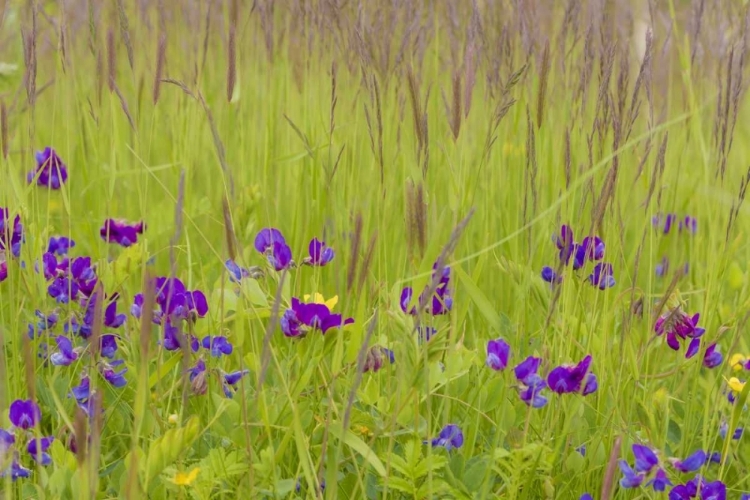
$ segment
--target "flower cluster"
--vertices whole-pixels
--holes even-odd
[[[432,439],[430,442],[432,447],[442,447],[449,451],[453,449],[460,448],[464,442],[464,436],[460,427],[454,424],[448,424],[442,429],[437,437]]]
[[[0,457],[12,457],[10,465],[3,463],[4,470],[0,473],[0,477],[11,477],[13,481],[19,478],[28,478],[31,474],[31,470],[23,466],[21,462],[21,455],[19,451],[24,449],[33,460],[44,467],[52,463],[52,458],[47,452],[55,437],[51,436],[36,438],[32,429],[41,423],[41,412],[36,403],[31,400],[15,400],[9,407],[9,419],[14,427],[10,432],[0,428]]]
[[[413,287],[403,287],[400,298],[400,306],[403,312],[413,315],[416,315],[423,306],[426,313],[436,316],[446,314],[452,309],[453,300],[450,290],[451,271],[449,266],[444,266],[437,284],[435,291],[430,299],[427,295],[429,291],[429,284],[420,295],[418,299],[418,305],[410,307],[413,297]],[[437,276],[438,264],[437,262],[433,264],[433,271],[432,278],[434,281]]]
[[[664,235],[668,235],[676,222],[680,233],[684,231],[694,234],[697,232],[697,220],[693,217],[689,215],[680,218],[676,213],[670,213],[664,214],[658,213],[652,217],[652,226],[656,229],[662,231]]]
[[[583,268],[588,261],[597,262],[593,268],[587,279],[590,284],[602,290],[613,287],[615,283],[613,268],[611,264],[606,262],[598,262],[603,260],[605,255],[605,243],[597,236],[587,236],[579,243],[575,243],[573,230],[567,225],[562,225],[558,235],[554,235],[552,239],[557,248],[561,266],[566,267],[572,264],[573,270],[577,271]],[[549,266],[542,268],[541,276],[544,281],[555,284],[562,282],[562,276]]]
[[[145,231],[145,224],[141,221],[133,224],[121,219],[110,219],[106,219],[100,231],[100,236],[105,242],[118,244],[126,248],[138,242],[138,235]]]
[[[209,370],[206,365],[205,361],[200,357],[195,365],[188,370],[189,375],[189,379],[192,389],[195,394],[202,395],[206,393],[208,386],[208,377],[212,374],[216,375],[222,387],[223,392],[227,398],[231,398],[237,389],[237,385],[242,378],[249,373],[249,370],[245,369],[227,373],[221,370]]]
[[[680,306],[669,307],[666,312],[657,319],[654,326],[655,333],[659,336],[664,335],[668,346],[674,350],[679,351],[681,347],[681,342],[690,339],[684,358],[689,359],[696,355],[700,349],[701,339],[705,332],[704,328],[698,326],[700,314],[690,315],[684,312]],[[708,346],[704,354],[703,363],[707,368],[714,368],[722,363],[723,357],[717,344],[714,343]]]
[[[47,147],[42,151],[36,153],[36,168],[27,174],[27,182],[31,184],[35,183],[39,186],[46,187],[53,190],[59,190],[68,178],[67,168],[54,149]]]
[[[342,315],[333,313],[326,304],[313,302],[307,303],[302,302],[297,298],[292,298],[292,303],[290,308],[286,310],[280,319],[280,323],[281,329],[285,336],[290,337],[303,337],[310,331],[319,331],[324,335],[330,328],[340,328],[355,321],[351,318],[344,319]]]
[[[278,229],[272,228],[265,228],[260,231],[255,238],[254,245],[255,249],[260,253],[266,256],[268,262],[277,272],[288,268],[293,265],[291,248],[287,244],[282,234]]]

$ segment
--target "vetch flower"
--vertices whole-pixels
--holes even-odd
[[[417,306],[423,307],[425,312],[434,316],[443,315],[449,313],[452,308],[453,300],[449,287],[450,283],[450,267],[444,265],[434,293],[431,299],[426,296],[429,289],[430,285],[426,286],[422,293],[420,294],[417,305],[410,308],[408,307],[412,300],[413,294],[413,290],[410,286],[402,289],[400,300],[400,308],[406,313],[416,315],[418,311]],[[433,266],[433,272],[432,277],[434,281],[437,276],[437,261]]]
[[[641,485],[645,477],[645,474],[637,472],[630,467],[626,460],[619,460],[619,467],[623,475],[619,482],[622,488],[635,488]]]
[[[117,372],[114,367],[121,365],[124,361],[118,360],[110,363],[102,362],[100,365],[100,372],[106,381],[114,387],[119,388],[125,386],[127,381],[123,375],[129,370],[125,368]]]
[[[700,349],[701,339],[699,338],[692,338],[685,353],[685,359],[689,359],[696,355]]]
[[[14,257],[18,258],[20,254],[21,245],[24,239],[23,227],[21,220],[20,215],[16,214],[11,225],[10,216],[10,211],[6,208],[0,207],[0,254],[6,254],[9,250]]]
[[[510,354],[510,347],[504,339],[498,338],[499,339],[489,341],[487,345],[487,355],[486,362],[487,366],[496,371],[504,370],[507,366]]]
[[[592,286],[597,286],[601,291],[612,287],[616,284],[613,272],[613,266],[609,263],[597,263],[588,279]]]
[[[540,408],[546,405],[548,401],[546,397],[541,395],[541,391],[547,387],[546,381],[537,374],[542,359],[530,356],[514,368],[514,373],[520,384],[518,388],[520,399],[528,406],[535,408]]]
[[[222,375],[222,387],[226,397],[228,398],[232,398],[233,392],[237,390],[236,386],[242,378],[249,373],[249,370],[245,369]]]
[[[145,224],[141,221],[133,224],[121,219],[114,219],[110,218],[105,220],[100,230],[100,237],[105,241],[109,243],[115,243],[126,248],[138,242],[138,234],[143,234],[145,230]]]
[[[546,282],[554,284],[561,283],[563,278],[555,272],[550,266],[546,266],[542,268],[541,275],[542,279]]]
[[[431,444],[434,447],[443,447],[448,451],[455,448],[459,448],[463,445],[464,437],[460,428],[454,424],[449,424],[442,429],[437,438],[432,439]]]
[[[688,215],[679,221],[679,229],[680,233],[684,229],[694,235],[697,231],[697,221],[695,218]]]
[[[33,439],[28,442],[27,451],[35,461],[44,466],[51,464],[52,460],[51,456],[46,452],[54,440],[54,436],[49,436],[38,439]]]
[[[88,400],[91,395],[90,388],[90,380],[88,376],[83,376],[79,385],[73,387],[69,395],[74,397],[78,403],[83,403]]]
[[[729,429],[729,426],[725,420],[720,425],[719,431],[722,439],[726,439],[727,434]],[[742,436],[744,431],[744,427],[737,427],[734,431],[732,437],[733,440],[739,440]]]
[[[112,334],[105,334],[100,336],[100,352],[101,356],[112,359],[118,349],[117,341],[116,340],[116,336]]]
[[[553,239],[559,251],[559,257],[561,261],[567,265],[574,252],[575,243],[574,238],[574,234],[569,225],[562,225],[560,229],[559,235],[554,236]]]
[[[26,478],[30,477],[31,471],[25,468],[18,462],[17,458],[14,458],[10,466],[4,472],[0,473],[0,477],[7,477],[9,474],[13,481],[19,478]]]
[[[78,359],[78,353],[73,348],[70,339],[64,336],[56,336],[56,343],[59,350],[51,355],[50,356],[50,361],[53,365],[60,366],[68,366]]]
[[[674,224],[677,218],[676,214],[670,213],[665,215],[657,214],[652,217],[652,225],[656,228],[662,230],[665,235],[669,233],[673,224]]]
[[[703,483],[701,487],[701,500],[726,500],[726,485],[719,480],[707,483]]]
[[[594,500],[592,496],[588,493],[583,493],[579,499],[580,500]]]
[[[318,330],[325,334],[330,328],[340,328],[355,321],[351,318],[343,319],[342,314],[333,314],[325,304],[305,303],[296,298],[292,298],[292,307],[283,314],[280,320],[280,325],[283,333],[288,337],[296,337],[304,334],[309,330]]]
[[[660,467],[652,479],[648,481],[647,486],[651,486],[656,491],[661,492],[666,490],[667,486],[672,486],[672,483],[667,476],[665,471]]]
[[[14,434],[5,430],[0,427],[0,457],[4,456],[4,455],[15,443],[15,438]]]
[[[680,350],[680,341],[688,338],[695,339],[700,337],[705,333],[705,329],[697,326],[701,315],[697,313],[692,316],[685,313],[678,307],[669,310],[658,319],[654,326],[654,330],[657,335],[661,335],[666,334],[666,339],[668,346],[674,350]],[[696,348],[695,344],[690,345],[688,351],[689,357],[693,355]]]
[[[240,283],[242,279],[250,276],[249,270],[241,267],[230,259],[225,262],[225,266],[229,274],[229,278],[231,282],[236,283]]]
[[[309,257],[303,258],[303,264],[314,266],[324,266],[330,262],[334,258],[335,252],[331,247],[326,246],[325,242],[313,237],[308,246]]]
[[[67,168],[53,148],[47,147],[42,151],[36,153],[36,169],[31,171],[27,175],[27,180],[28,184],[36,183],[39,186],[44,186],[57,191],[67,181],[68,175]]]
[[[637,472],[641,472],[648,474],[657,466],[659,462],[658,458],[652,449],[642,444],[632,444],[632,450],[635,457],[635,469]]]
[[[9,418],[12,424],[17,427],[25,430],[35,426],[41,419],[41,413],[39,407],[31,400],[16,400],[10,405],[9,412]]]
[[[707,462],[707,456],[704,450],[699,449],[683,460],[675,459],[672,460],[673,467],[682,472],[694,472],[701,468]]]
[[[202,347],[210,351],[211,355],[215,357],[220,357],[223,355],[228,355],[232,353],[233,347],[231,343],[223,336],[207,336],[202,339]]]
[[[588,355],[576,365],[562,365],[555,368],[547,375],[547,385],[553,391],[559,394],[581,392],[585,395],[589,394],[597,389],[597,383],[594,375],[589,373],[589,368],[592,361],[591,355]]]
[[[29,338],[33,339],[39,336],[43,332],[53,328],[57,323],[59,319],[59,315],[57,311],[54,311],[47,315],[36,309],[35,314],[39,319],[36,324],[28,323],[28,334]]]
[[[69,251],[72,248],[76,245],[75,241],[64,236],[58,237],[50,237],[47,252],[53,254],[60,256],[65,256]]]
[[[706,350],[703,361],[703,365],[708,368],[711,369],[721,365],[723,358],[718,346],[715,342],[709,346]]]
[[[257,251],[265,255],[269,263],[277,272],[290,267],[292,263],[292,255],[290,247],[286,243],[283,236],[279,230],[274,228],[264,228],[256,236],[254,244]]]

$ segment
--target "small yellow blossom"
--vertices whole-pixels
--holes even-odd
[[[326,300],[321,293],[314,293],[312,296],[308,294],[303,296],[303,300],[306,302],[310,302],[318,304],[322,304],[326,306],[330,311],[334,308],[338,301],[338,296],[335,296],[330,299]]]
[[[179,417],[177,414],[170,414],[168,418],[168,422],[172,425],[176,425],[178,423]]]
[[[194,482],[200,472],[200,468],[196,467],[187,473],[177,472],[172,480],[174,484],[182,486],[188,486]]]
[[[733,377],[728,380],[728,385],[732,391],[736,392],[737,393],[741,393],[744,388],[745,384],[745,382],[741,382],[738,378],[734,377]]]
[[[373,437],[373,433],[367,426],[361,425],[360,426],[356,426],[355,429],[360,435],[367,437]]]
[[[748,360],[748,356],[743,354],[737,353],[730,358],[730,365],[734,371],[740,371],[744,369],[746,364]]]

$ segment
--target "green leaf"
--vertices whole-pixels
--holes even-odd
[[[340,423],[331,423],[329,427],[329,432],[340,440],[345,444],[362,456],[365,461],[370,464],[377,473],[382,477],[386,477],[386,470],[382,462],[374,451],[360,438],[348,429],[344,433]]]
[[[242,279],[241,289],[242,295],[250,301],[254,305],[265,308],[269,307],[269,305],[267,297],[256,280],[249,278]]]
[[[162,436],[152,443],[149,449],[146,470],[147,484],[158,475],[168,466],[174,463],[185,450],[192,445],[193,441],[197,438],[200,432],[200,419],[196,416],[192,416],[184,427],[169,430]]]
[[[176,354],[160,365],[158,370],[152,373],[149,378],[149,389],[155,387],[158,382],[172,371],[177,365],[181,360],[182,356],[180,354]]]
[[[503,322],[500,315],[496,312],[490,301],[480,289],[476,285],[460,266],[455,266],[453,269],[456,273],[470,298],[479,311],[486,319],[491,327],[496,329],[500,329],[504,323]]]

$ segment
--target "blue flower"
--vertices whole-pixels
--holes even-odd
[[[510,346],[501,338],[489,341],[487,345],[487,353],[486,362],[487,366],[496,371],[504,370],[507,366],[510,354]]]
[[[330,262],[334,258],[335,252],[331,247],[326,246],[325,242],[313,237],[308,246],[309,257],[304,258],[303,263],[312,266],[324,266]]]
[[[59,351],[51,354],[49,359],[53,365],[60,366],[68,366],[78,359],[78,353],[73,348],[70,339],[64,336],[57,336],[55,340]]]
[[[550,389],[558,394],[571,393],[577,393],[582,391],[583,395],[586,395],[596,391],[598,384],[595,375],[588,372],[592,361],[591,355],[588,355],[576,365],[563,365],[555,368],[547,375],[547,384]]]
[[[437,438],[432,439],[431,443],[433,447],[443,447],[448,451],[455,448],[459,448],[463,445],[464,437],[460,428],[454,424],[449,424],[442,429]]]
[[[118,349],[117,341],[116,340],[116,336],[111,334],[105,334],[100,337],[100,354],[104,357],[112,359]]]
[[[612,287],[616,284],[613,272],[613,266],[609,263],[597,263],[588,279],[592,286],[597,286],[601,291]]]
[[[706,350],[704,357],[703,363],[707,368],[711,369],[716,367],[722,364],[723,358],[718,346],[715,342],[709,346]]]
[[[90,389],[90,380],[88,376],[84,376],[78,386],[74,386],[71,390],[71,393],[68,395],[74,397],[78,403],[83,403],[90,398],[91,394]]]
[[[707,462],[707,456],[704,450],[699,449],[683,460],[674,460],[673,465],[676,469],[682,472],[693,472],[701,468]]]
[[[638,444],[633,444],[632,449],[635,459],[635,470],[638,472],[650,473],[652,469],[658,465],[658,458],[652,449],[644,445]]]
[[[224,393],[227,398],[232,398],[233,394],[233,390],[236,390],[236,385],[243,377],[249,373],[249,370],[245,369],[226,374],[223,375],[222,386]]]
[[[640,486],[645,478],[645,474],[641,473],[638,473],[630,467],[626,460],[619,460],[619,466],[623,476],[620,480],[621,487],[626,488],[635,488]]]
[[[283,236],[279,230],[274,228],[265,228],[256,235],[254,245],[257,251],[266,256],[269,263],[277,272],[290,267],[292,263],[292,255],[290,247],[287,245]]]
[[[125,386],[127,382],[124,375],[128,370],[126,367],[119,371],[115,371],[114,367],[122,364],[123,360],[118,360],[110,363],[102,363],[100,367],[100,371],[105,380],[113,386],[117,388]]]
[[[44,466],[51,464],[52,460],[51,456],[46,452],[55,438],[53,436],[49,436],[38,439],[40,440],[33,439],[27,443],[27,451],[35,461]]]
[[[227,260],[224,265],[229,273],[229,278],[231,282],[236,283],[240,283],[242,279],[250,276],[249,270],[241,267],[232,260]]]
[[[542,268],[541,275],[542,279],[546,282],[554,284],[561,283],[563,278],[557,274],[550,266],[546,266]]]
[[[207,336],[202,339],[202,346],[206,349],[210,350],[211,355],[215,357],[220,357],[223,355],[228,355],[232,353],[233,347],[231,343],[223,336]]]
[[[646,484],[652,486],[655,491],[665,491],[667,486],[671,486],[673,484],[666,475],[665,471],[661,468],[659,468],[656,473],[654,477]]]
[[[39,186],[43,186],[53,190],[58,190],[67,181],[68,175],[67,168],[54,149],[47,147],[42,151],[36,153],[36,168],[27,174],[27,181],[29,185],[35,183]]]
[[[16,400],[10,405],[9,412],[9,418],[12,424],[17,427],[25,430],[35,426],[41,419],[41,413],[39,407],[31,400]]]

